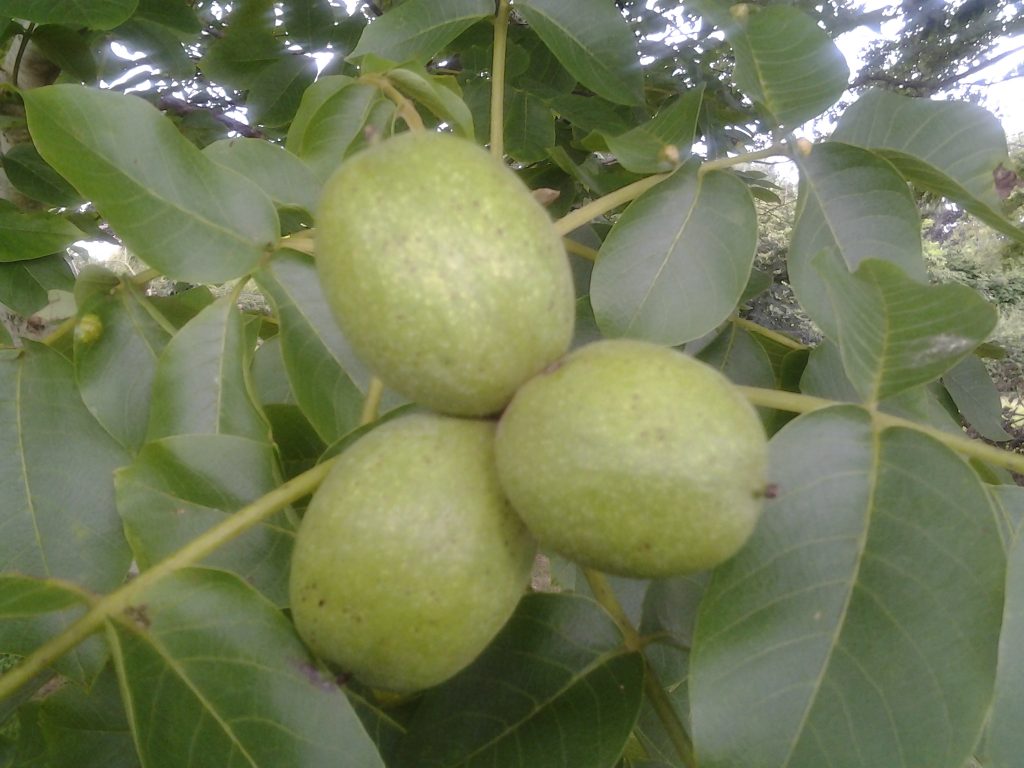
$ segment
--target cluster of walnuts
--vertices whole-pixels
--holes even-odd
[[[468,140],[421,131],[388,139],[346,161],[326,184],[318,211],[316,257],[323,289],[339,324],[357,353],[387,386],[411,399],[423,410],[388,421],[361,438],[340,456],[311,501],[297,536],[290,577],[295,626],[313,652],[376,688],[411,692],[440,683],[471,663],[507,621],[527,585],[537,543],[586,567],[632,577],[655,578],[711,568],[733,555],[749,537],[758,518],[765,481],[765,433],[755,410],[719,372],[675,350],[640,341],[604,340],[571,351],[576,302],[569,260],[546,212],[512,171]]]

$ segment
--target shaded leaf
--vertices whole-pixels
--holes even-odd
[[[565,594],[538,593],[525,596],[514,615],[480,658],[452,680],[428,692],[416,712],[395,763],[396,767],[467,766],[488,765],[581,768],[611,765],[621,753],[637,717],[642,691],[643,667],[640,655],[624,648],[621,635],[609,616],[591,600]]]
[[[52,206],[73,206],[81,204],[83,200],[76,190],[48,164],[41,158],[31,141],[14,145],[3,157],[3,168],[8,178],[18,191],[34,199]]]
[[[96,205],[134,254],[170,277],[199,282],[214,282],[236,277],[251,269],[277,237],[277,218],[269,198],[247,179],[210,161],[149,104],[137,97],[67,85],[56,85],[31,90],[24,93],[30,130],[42,157]]]
[[[188,0],[140,0],[133,18],[148,20],[186,35],[198,34],[201,30],[201,25]]]
[[[248,89],[246,104],[250,111],[254,123],[272,127],[284,126],[291,120],[299,106],[303,94],[307,87],[313,83],[317,73],[317,64],[315,60],[303,56],[289,55],[275,61],[261,70],[253,79]]]
[[[24,212],[7,205],[0,207],[0,262],[7,262],[34,259],[61,251],[67,246],[84,237],[84,233],[64,218],[44,211]]]
[[[809,156],[797,158],[801,179],[797,211],[788,258],[789,274],[792,286],[802,306],[814,322],[831,338],[836,339],[836,325],[825,284],[811,262],[826,247],[840,254],[850,271],[854,271],[864,259],[873,258],[889,261],[900,266],[911,279],[925,283],[927,276],[922,255],[919,211],[905,181],[888,161],[863,149],[833,142],[815,145]]]
[[[1001,403],[999,392],[988,373],[984,364],[979,358],[973,355],[969,355],[943,374],[942,382],[952,398],[965,421],[983,437],[993,441],[1004,441],[1011,438],[1003,426]]]
[[[284,6],[284,23],[290,41],[299,45],[308,51],[323,49],[331,42],[336,13],[328,0],[293,0]]]
[[[277,21],[271,0],[244,0],[232,5],[231,13],[224,17],[226,28],[221,36],[212,41],[199,63],[200,69],[211,81],[240,90],[247,90],[262,70],[284,56],[288,56],[274,31]]]
[[[989,488],[989,492],[996,510],[1004,540],[1009,548],[1020,535],[1021,524],[1024,520],[1024,487],[1013,485],[1000,485]]]
[[[307,166],[294,155],[267,141],[255,138],[232,138],[215,142],[205,147],[203,153],[214,161],[247,177],[257,185],[278,205],[298,207],[313,212],[321,187]]]
[[[549,108],[540,100],[526,91],[511,88],[504,132],[505,147],[507,154],[520,163],[531,164],[548,158],[548,149],[556,144],[554,118]]]
[[[188,568],[163,579],[141,594],[135,610],[110,622],[107,635],[114,650],[117,671],[142,763],[151,768],[215,765],[278,766],[382,768],[383,764],[341,690],[317,669],[289,623],[277,609],[235,576],[215,571]]]
[[[297,403],[323,440],[329,444],[359,425],[364,391],[371,375],[357,359],[337,325],[326,303],[312,256],[284,249],[265,267],[256,274],[257,282],[274,305],[280,325],[281,352]]]
[[[401,91],[430,110],[440,120],[449,123],[459,135],[472,139],[475,135],[473,117],[468,107],[462,99],[460,89],[454,77],[428,74],[422,67],[408,65],[390,70],[387,74],[388,79]]]
[[[0,263],[0,302],[23,316],[30,316],[49,302],[49,290],[71,290],[74,285],[74,278],[64,254],[54,254],[37,259],[8,263]]]
[[[698,359],[718,369],[735,384],[772,389],[776,387],[776,379],[772,364],[765,350],[749,333],[729,322],[720,334],[697,354]],[[759,407],[758,412],[767,424],[775,412],[771,409]]]
[[[39,24],[53,23],[71,26],[81,26],[102,30],[111,29],[127,19],[135,10],[139,0],[105,0],[99,3],[91,2],[68,2],[68,0],[0,0],[0,16],[10,18],[19,18]]]
[[[1024,731],[1020,728],[1024,718],[1024,537],[1018,536],[1009,553],[1004,614],[999,643],[999,658],[992,712],[985,744],[989,759],[985,764],[987,768],[1013,768],[1019,764],[1021,754],[1024,754]]]
[[[132,51],[146,54],[145,61],[147,66],[174,79],[186,80],[196,76],[196,66],[183,45],[178,33],[159,23],[135,17],[119,27],[115,33],[119,41]]]
[[[152,391],[152,405],[147,435],[148,440],[182,434],[231,434],[263,442],[268,441],[268,426],[252,400],[246,374],[251,352],[245,346],[241,316],[230,295],[225,295],[196,315],[173,337],[160,354]]]
[[[169,556],[203,532],[220,523],[232,513],[274,489],[279,484],[274,452],[270,444],[230,435],[180,435],[145,444],[133,464],[116,472],[117,506],[135,557],[143,571]],[[207,564],[236,572],[279,604],[287,604],[287,578],[294,533],[292,524],[283,512],[236,538],[203,561]]]
[[[998,313],[972,289],[959,284],[927,286],[911,281],[895,263],[873,259],[864,260],[853,276],[835,254],[827,251],[814,261],[825,281],[835,312],[841,354],[846,373],[862,400],[873,403],[935,379],[968,355],[995,327]]]
[[[599,0],[524,0],[516,3],[516,12],[522,16],[568,72],[587,88],[606,99],[619,104],[634,105],[643,103],[643,76],[634,35],[628,23],[615,6]]]
[[[443,4],[432,0],[407,0],[403,4],[393,8],[368,26],[360,38],[356,47],[348,57],[351,61],[370,54],[398,63],[412,60],[424,64],[479,19],[494,15],[495,9],[492,0],[447,0]]]
[[[145,298],[138,295],[130,285],[125,284],[94,295],[81,305],[80,317],[90,316],[100,323],[99,337],[88,341],[76,333],[74,349],[75,376],[83,400],[93,415],[116,440],[130,450],[137,451],[144,441],[147,429],[151,393],[158,357],[169,337],[168,333],[153,316]]]
[[[791,129],[820,114],[837,101],[846,88],[849,72],[845,59],[824,29],[819,28],[812,17],[796,7],[777,5],[762,7],[746,4],[733,6],[729,13],[716,14],[715,22],[721,26],[734,50],[736,61],[735,79],[740,89],[756,103],[774,123]]]
[[[697,87],[689,90],[661,108],[656,116],[649,121],[619,135],[603,134],[608,148],[616,157],[621,165],[631,171],[642,173],[656,173],[672,170],[680,160],[689,157],[705,88],[703,83]]]
[[[618,219],[602,246],[593,273],[590,296],[599,327],[607,336],[628,336],[674,345],[698,338],[719,325],[735,308],[748,281],[757,241],[756,213],[747,187],[731,173],[717,171],[701,174],[696,164],[689,164],[634,201]]]
[[[1002,125],[990,112],[974,104],[906,97],[887,91],[872,89],[864,94],[844,112],[833,134],[833,139],[871,149],[890,160],[900,172],[917,185],[958,202],[988,225],[1019,240],[1024,240],[1024,231],[1002,215],[994,174],[1000,164],[1008,165],[1006,139]]]
[[[716,571],[700,608],[691,662],[690,690],[694,741],[701,766],[782,767],[915,765],[933,768],[961,768],[978,741],[992,694],[1005,565],[996,521],[982,484],[960,457],[922,433],[898,428],[874,433],[868,412],[843,405],[801,416],[778,433],[771,442],[770,479],[779,486],[748,546]]]

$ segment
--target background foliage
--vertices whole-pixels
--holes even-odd
[[[1022,490],[1008,470],[1024,471],[1021,456],[991,444],[1010,444],[991,371],[999,357],[1020,362],[1022,246],[1019,144],[1009,153],[1001,125],[976,103],[915,98],[948,92],[1001,56],[1024,16],[1000,0],[899,4],[868,12],[856,3],[585,0],[380,0],[347,10],[326,0],[107,0],[0,0],[6,86],[0,93],[4,181],[0,214],[0,486],[0,766],[695,766],[1017,766],[1024,747]],[[750,545],[715,572],[647,582],[604,577],[550,555],[510,622],[478,660],[453,680],[411,698],[385,696],[308,656],[288,619],[286,585],[291,544],[304,502],[340,451],[379,421],[409,410],[356,359],[324,303],[310,252],[319,187],[346,156],[403,129],[447,130],[492,146],[545,203],[572,256],[578,294],[577,343],[623,334],[684,348],[742,385],[770,432],[772,498]],[[843,31],[896,23],[852,74],[833,41]],[[122,262],[93,263],[98,241],[126,248]],[[792,159],[798,183],[763,163]],[[816,143],[796,137],[815,118]]]

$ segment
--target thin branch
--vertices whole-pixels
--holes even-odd
[[[181,99],[168,95],[164,95],[157,101],[157,107],[162,111],[174,115],[183,117],[187,115],[200,112],[208,114],[230,130],[248,138],[263,138],[264,134],[260,130],[212,109],[197,106]]]
[[[504,101],[504,89],[507,43],[510,8],[509,0],[499,0],[495,26],[491,80],[490,135],[490,153],[499,160],[503,157]]]

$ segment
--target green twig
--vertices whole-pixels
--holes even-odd
[[[360,419],[360,425],[366,425],[371,423],[377,419],[381,399],[383,391],[383,383],[378,377],[374,376],[370,380],[364,401]]]
[[[375,74],[362,75],[360,80],[374,85],[396,105],[396,111],[412,132],[421,132],[425,130],[424,124],[414,104],[397,89],[387,77]]]
[[[555,231],[560,235],[564,236],[601,215],[609,212],[622,205],[630,202],[671,175],[666,173],[649,176],[623,187],[588,203],[570,212],[561,218],[554,222]]]
[[[233,514],[191,541],[179,550],[115,591],[101,598],[80,618],[68,628],[45,643],[24,659],[22,663],[0,676],[0,700],[7,698],[90,635],[100,629],[108,617],[122,612],[133,604],[140,594],[163,578],[180,569],[193,565],[274,513],[314,491],[329,471],[334,461],[326,461],[287,482]]]
[[[23,58],[32,35],[36,27],[35,23],[30,23],[22,34],[15,60],[12,69],[11,84],[17,88],[20,71]]]
[[[595,262],[599,254],[597,250],[584,245],[576,241],[566,237],[563,242],[567,252]]]
[[[499,0],[495,24],[491,78],[490,135],[490,153],[499,160],[503,158],[504,89],[507,43],[510,8],[509,0]]]
[[[964,435],[958,435],[873,409],[866,409],[871,416],[875,428],[879,430],[896,427],[911,429],[923,433],[964,456],[1019,473],[1024,473],[1024,455],[989,445]],[[741,393],[754,405],[799,413],[805,413],[841,404],[835,401],[779,390],[740,386]]]
[[[702,175],[710,171],[736,166],[769,157],[787,155],[789,150],[788,146],[785,142],[774,144],[766,148],[752,152],[744,153],[730,157],[724,157],[702,163],[697,173]]]
[[[153,280],[162,276],[162,273],[158,270],[152,268],[148,268],[130,277],[130,282],[137,286],[142,286],[147,284]]]
[[[310,255],[314,255],[314,231],[311,229],[306,229],[281,238],[279,245],[282,248],[287,248]]]
[[[646,657],[642,655],[644,666],[644,686],[647,697],[665,729],[683,765],[689,768],[695,768],[696,764],[691,740],[658,678]],[[595,598],[611,616],[623,635],[626,647],[642,653],[646,643],[632,624],[615,595],[604,574],[584,567],[583,573]]]
[[[733,324],[739,327],[773,341],[783,346],[793,350],[801,350],[808,349],[808,346],[801,343],[785,335],[770,329],[750,320],[733,315],[730,320]]]
[[[72,331],[77,323],[78,319],[77,314],[63,320],[60,324],[41,339],[42,343],[48,346],[52,346],[59,342],[66,334]]]

